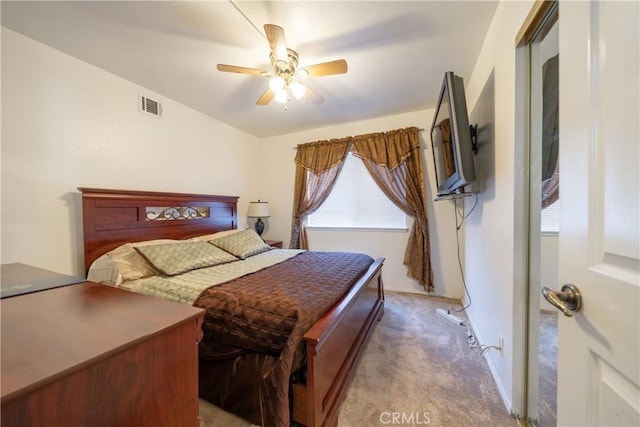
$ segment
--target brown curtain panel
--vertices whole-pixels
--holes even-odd
[[[404,263],[408,268],[408,275],[419,282],[429,293],[434,291],[432,270],[430,260],[430,246],[427,213],[426,208],[426,195],[419,138],[419,129],[414,127],[392,131],[358,136],[353,138],[353,154],[361,158],[374,180],[388,198],[408,215],[415,217],[405,252]]]
[[[451,132],[450,121],[448,118],[441,121],[437,126],[440,130],[442,137],[442,149],[444,164],[445,176],[451,176],[455,171],[454,155],[453,150],[453,146],[451,138]]]
[[[308,244],[302,220],[307,215],[318,209],[328,196],[343,166],[352,138],[347,138],[301,144],[297,146],[296,163],[296,174],[295,178],[293,216],[291,237],[289,248],[308,249]]]
[[[559,172],[555,172],[550,178],[542,182],[542,190],[541,209],[543,210],[552,204],[559,199]]]

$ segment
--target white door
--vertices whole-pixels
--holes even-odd
[[[640,303],[639,193],[640,73],[640,3],[636,1],[618,2],[581,2],[561,1],[559,6],[560,32],[559,40],[560,62],[560,167],[561,219],[559,273],[560,285],[571,282],[580,289],[584,307],[573,317],[559,316],[558,395],[558,425],[640,426]]]

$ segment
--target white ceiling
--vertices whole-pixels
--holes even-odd
[[[249,133],[263,137],[434,107],[445,71],[454,71],[466,80],[470,76],[497,5],[497,1],[262,1],[79,1],[61,2],[1,1],[2,25],[103,69]],[[308,79],[305,83],[326,99],[320,106],[303,101],[290,100],[287,110],[275,101],[264,107],[255,103],[268,86],[267,78],[216,71],[216,63],[222,63],[270,70],[268,43],[263,32],[265,22],[284,27],[288,47],[298,52],[301,66],[344,58],[348,63],[349,73]]]

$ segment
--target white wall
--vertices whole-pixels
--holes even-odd
[[[421,134],[425,163],[429,221],[434,281],[437,294],[460,299],[463,293],[457,259],[455,237],[455,220],[452,206],[447,202],[433,202],[434,179],[433,162],[430,147],[429,132],[434,110],[423,110],[414,112],[328,127],[263,139],[260,143],[260,157],[265,167],[261,184],[262,188],[255,197],[270,201],[271,215],[265,233],[266,238],[282,240],[288,245],[291,230],[295,165],[295,145],[318,140],[344,137],[414,126],[425,129]],[[406,268],[402,263],[409,233],[393,231],[347,231],[309,230],[309,248],[316,250],[346,250],[361,251],[375,257],[385,257],[383,280],[386,289],[407,292],[424,292],[420,285],[406,276]]]
[[[240,196],[239,216],[245,216],[254,173],[252,151],[257,139],[169,99],[158,96],[163,103],[164,117],[159,119],[138,111],[138,92],[156,96],[146,89],[2,27],[2,263],[20,262],[67,274],[83,274],[81,202],[77,187],[88,187],[235,195]]]
[[[514,253],[521,244],[515,232],[514,209],[521,183],[519,177],[522,164],[516,154],[518,145],[523,143],[516,139],[515,118],[516,59],[515,38],[532,5],[533,1],[503,1],[499,5],[484,43],[474,70],[467,82],[466,96],[470,112],[473,108],[487,81],[493,76],[495,83],[495,109],[493,179],[490,187],[480,194],[477,208],[467,220],[465,227],[465,272],[472,304],[467,311],[480,343],[490,345],[497,345],[500,337],[504,338],[503,354],[494,350],[487,352],[487,358],[507,408],[512,409],[514,395],[518,390],[514,383],[518,367],[514,367],[514,336],[521,333],[524,325],[518,325],[514,318],[514,311],[517,303],[514,299],[514,282],[518,280],[514,266]]]

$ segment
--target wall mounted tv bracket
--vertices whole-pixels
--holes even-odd
[[[477,155],[478,149],[477,134],[478,126],[477,124],[473,124],[475,125],[470,125],[470,132],[471,136],[472,150],[475,156],[476,153]]]

